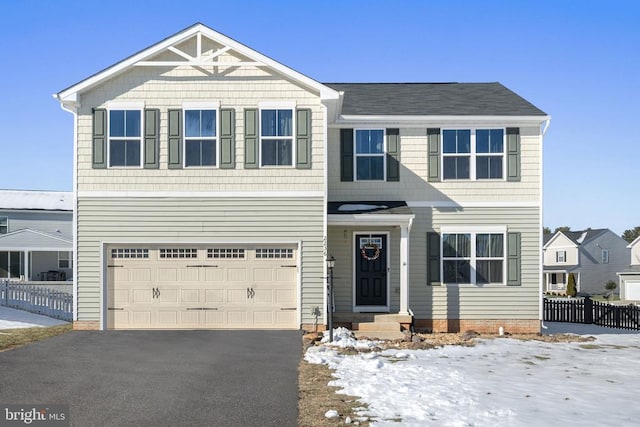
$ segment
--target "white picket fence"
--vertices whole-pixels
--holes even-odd
[[[69,321],[73,321],[73,285],[69,282],[60,283],[42,282],[19,282],[0,279],[0,305],[23,310],[33,313],[39,314],[62,320]]]

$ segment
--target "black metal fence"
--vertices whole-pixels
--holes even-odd
[[[543,305],[543,316],[545,321],[593,324],[607,327],[640,330],[640,307],[633,305],[615,305],[591,300],[588,296],[583,299],[552,299],[544,298]]]

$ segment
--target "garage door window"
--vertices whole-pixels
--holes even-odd
[[[159,255],[160,259],[177,259],[194,258],[198,257],[197,249],[173,248],[165,248],[159,250]]]
[[[245,259],[245,250],[237,248],[215,248],[213,249],[208,249],[207,257],[217,259]]]
[[[115,248],[117,249],[112,249],[111,254],[112,259],[127,259],[136,258],[140,259],[145,258],[149,258],[149,249],[133,248]]]
[[[256,259],[293,259],[293,249],[268,248],[262,249],[256,249]]]

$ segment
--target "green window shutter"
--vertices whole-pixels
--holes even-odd
[[[311,121],[312,113],[310,109],[298,109],[296,112],[296,168],[301,169],[307,169],[311,168],[311,150],[312,146],[311,129]]]
[[[168,169],[179,169],[183,167],[183,163],[182,159],[183,155],[183,143],[182,132],[183,128],[182,123],[182,109],[170,109],[168,112]]]
[[[340,160],[341,176],[341,181],[354,181],[354,176],[353,166],[354,158],[354,140],[353,129],[340,129],[340,150],[341,156]]]
[[[440,128],[429,128],[427,131],[428,159],[428,182],[436,182],[440,181],[441,170],[440,133]]]
[[[235,168],[235,110],[228,107],[228,109],[220,109],[220,156],[219,167],[222,169],[231,169]]]
[[[107,167],[107,135],[106,131],[107,127],[107,111],[104,109],[95,109],[93,112],[92,137],[92,167],[95,169],[102,169]]]
[[[386,129],[386,134],[387,142],[386,140],[387,149],[386,158],[387,162],[386,166],[387,174],[387,181],[400,181],[400,144],[399,129]]]
[[[517,232],[510,232],[507,236],[507,255],[508,253],[507,262],[507,285],[512,286],[521,286],[521,233]]]
[[[507,150],[507,181],[521,181],[520,164],[520,137],[519,128],[506,128],[507,144],[506,142]]]
[[[427,285],[440,285],[441,281],[440,276],[441,261],[440,246],[440,234],[435,232],[427,232]]]
[[[145,129],[144,136],[144,168],[153,169],[159,168],[159,130],[160,110],[156,109],[144,109],[144,125]]]
[[[245,152],[244,169],[254,169],[259,167],[259,140],[258,109],[244,109],[244,138]]]

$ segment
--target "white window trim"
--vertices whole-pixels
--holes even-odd
[[[182,143],[183,157],[182,155],[183,168],[188,169],[210,169],[219,168],[220,148],[220,102],[188,101],[183,102],[182,115]],[[216,123],[215,137],[186,137],[186,110],[214,110]],[[215,164],[210,166],[209,165],[187,166],[186,161],[186,145],[187,141],[192,139],[201,140],[215,140],[216,152]]]
[[[0,235],[9,233],[9,217],[5,215],[1,215],[3,216],[0,216],[0,220],[4,219],[6,221],[4,221],[6,228],[6,232],[4,233],[0,233]]]
[[[561,264],[563,264],[567,262],[567,255],[566,257],[567,251],[565,250],[556,250],[556,263]],[[561,257],[558,256],[562,253],[563,256]]]
[[[297,131],[297,123],[295,102],[274,102],[264,101],[259,103],[258,117],[259,125],[258,130],[259,136],[259,168],[290,169],[295,168],[296,162],[296,140],[295,136]],[[292,127],[291,131],[292,135],[290,137],[272,136],[266,137],[262,136],[262,110],[292,110]],[[291,139],[291,165],[263,165],[262,154],[263,154],[262,145],[263,140],[277,140],[287,139]]]
[[[445,234],[470,234],[471,238],[470,257],[446,258],[449,259],[469,259],[470,265],[470,283],[452,283],[444,281],[444,262],[445,258],[443,255],[444,237],[440,238],[440,267],[442,283],[447,286],[470,287],[476,288],[498,286],[506,286],[507,280],[507,242],[508,238],[507,231],[507,227],[501,226],[482,226],[472,227],[442,227],[440,231],[441,236]],[[478,258],[476,254],[476,236],[479,234],[503,234],[503,240],[502,275],[503,281],[499,283],[495,282],[491,283],[477,283],[476,267]],[[498,258],[483,258],[479,260],[498,260]]]
[[[144,107],[144,103],[133,103],[111,102],[107,104],[107,121],[106,125],[107,141],[107,167],[110,169],[142,169],[144,161],[144,132],[145,126]],[[140,135],[138,138],[132,137],[112,137],[110,133],[110,123],[111,111],[140,111]],[[110,151],[111,139],[115,139],[129,141],[140,141],[140,161],[139,165],[125,166],[111,166]]]
[[[73,260],[72,254],[71,252],[63,251],[59,251],[57,252],[58,262],[58,269],[71,269]],[[60,264],[60,260],[64,260],[68,262],[68,266],[66,267],[61,267]],[[61,254],[66,254],[67,258],[63,258],[62,259]]]
[[[353,129],[353,174],[354,182],[386,182],[387,178],[387,146],[386,142],[387,138],[386,132],[386,128],[374,127],[366,128],[361,127]],[[369,153],[357,154],[357,141],[356,137],[357,131],[383,131],[383,153]],[[357,161],[358,157],[383,157],[383,179],[367,179],[359,180],[357,177],[358,174],[357,169]]]
[[[441,149],[442,181],[454,182],[459,181],[499,182],[506,181],[506,158],[507,142],[506,127],[494,126],[492,127],[451,127],[441,128],[440,135]],[[476,172],[476,161],[477,157],[485,157],[494,156],[496,157],[500,154],[494,153],[476,153],[476,130],[493,130],[497,129],[503,129],[503,135],[502,170],[502,178],[484,178],[478,179]],[[444,153],[444,130],[470,130],[470,153]],[[444,157],[469,157],[470,161],[469,168],[469,178],[461,178],[463,179],[454,178],[444,179]]]
[[[609,256],[610,256],[609,250],[607,249],[602,249],[601,258],[602,263],[605,264],[609,264],[610,260]]]

